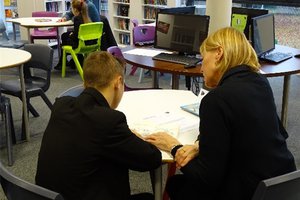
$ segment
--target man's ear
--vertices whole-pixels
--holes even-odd
[[[119,76],[116,77],[114,83],[114,87],[120,89],[118,88],[123,87],[124,82],[123,77],[119,75]]]

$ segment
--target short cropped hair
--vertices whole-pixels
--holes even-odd
[[[206,38],[202,44],[200,48],[200,54],[202,54],[207,51],[207,52],[211,51],[216,50],[220,47],[224,48],[223,49],[223,56],[217,65],[221,74],[223,74],[231,68],[241,65],[248,65],[252,71],[258,72],[260,67],[256,53],[249,42],[246,38],[244,34],[236,29],[231,27],[226,27],[228,28],[223,28],[217,31]]]
[[[121,60],[116,58],[112,55],[111,54],[104,51],[97,51],[92,53],[85,59],[83,67],[83,71],[84,83],[85,87],[93,87],[98,89],[102,89],[108,87],[110,83],[115,77],[120,75],[124,80],[124,69],[125,63]]]

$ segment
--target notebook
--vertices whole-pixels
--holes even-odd
[[[198,101],[194,103],[185,105],[182,105],[180,108],[185,111],[195,115],[198,116],[199,116],[199,114],[200,104],[202,99],[209,91],[205,89],[201,88],[198,96]]]

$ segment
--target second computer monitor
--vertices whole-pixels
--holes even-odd
[[[275,49],[275,37],[274,18],[274,14],[269,14],[267,15],[260,16],[258,17],[252,18],[252,45],[258,56],[261,56]]]
[[[206,38],[208,33],[209,21],[209,16],[201,15],[180,14],[176,13],[157,13],[156,27],[155,42],[154,46],[157,48],[165,49],[173,51],[176,51],[180,53],[189,54],[195,54],[199,53],[199,48],[202,43]]]

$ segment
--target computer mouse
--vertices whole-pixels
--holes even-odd
[[[299,54],[295,54],[294,57],[296,58],[300,58],[300,52]]]

